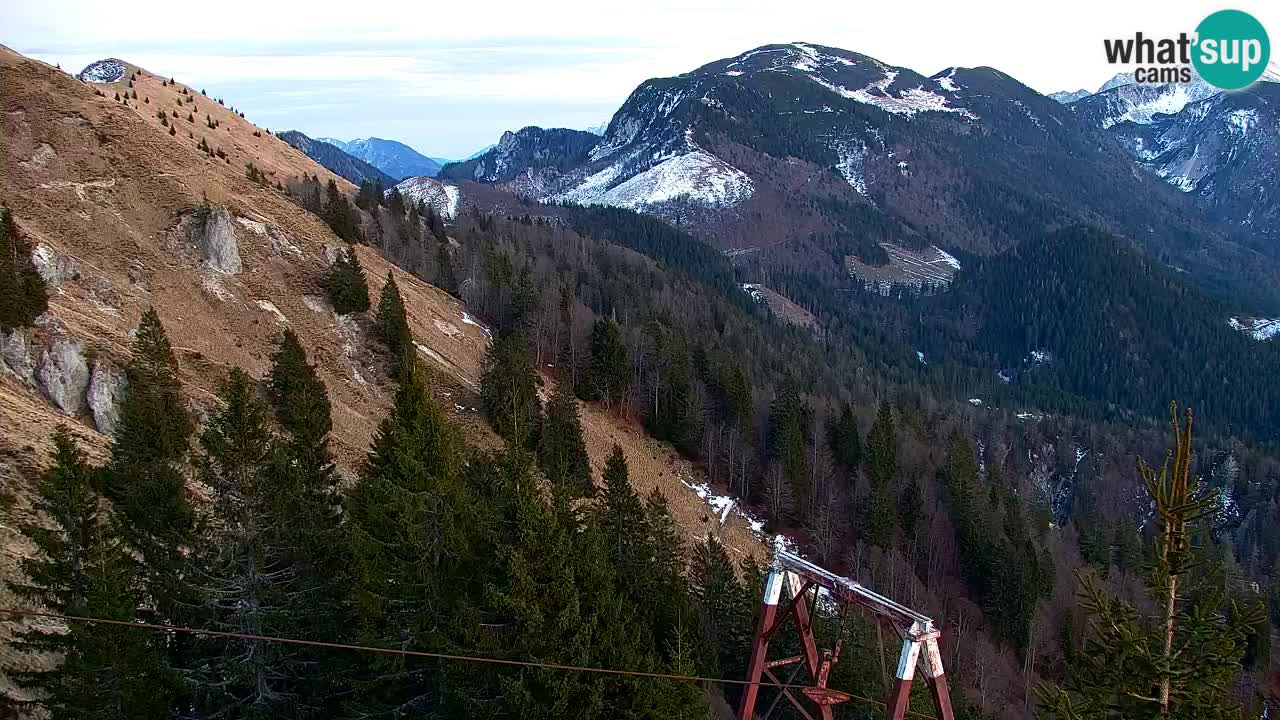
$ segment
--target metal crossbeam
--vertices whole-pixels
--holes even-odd
[[[842,641],[838,637],[832,650],[819,650],[814,636],[807,601],[808,592],[823,589],[846,610],[849,605],[860,607],[893,626],[903,641],[894,685],[886,702],[886,719],[903,720],[907,709],[911,686],[918,665],[922,669],[941,720],[955,720],[938,643],[940,634],[929,617],[875,592],[852,580],[835,574],[787,550],[778,543],[767,578],[748,670],[747,681],[738,714],[739,720],[756,720],[754,713],[762,676],[774,678],[772,668],[799,662],[808,672],[813,685],[801,693],[814,704],[822,720],[832,719],[832,705],[846,700],[848,696],[825,687],[831,668],[838,661]],[[766,659],[771,638],[788,617],[794,619],[802,651],[800,656],[771,662]],[[785,697],[807,718],[812,717],[796,697],[784,688]],[[786,600],[783,612],[779,614],[779,603]]]

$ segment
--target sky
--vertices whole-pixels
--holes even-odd
[[[756,0],[609,3],[556,0],[533,2],[382,0],[374,3],[274,0],[129,0],[0,0],[0,44],[75,72],[93,60],[116,56],[226,99],[262,127],[344,139],[373,136],[402,140],[429,156],[458,159],[497,141],[503,131],[533,125],[586,129],[607,122],[631,91],[647,78],[672,76],[764,44],[802,41],[848,49],[928,75],[953,66],[994,66],[1041,92],[1098,87],[1118,70],[1104,61],[1102,38],[1131,36],[1136,30],[1157,38],[1192,30],[1209,12],[1230,7],[1251,12],[1268,29],[1273,43],[1280,39],[1280,4],[1272,0],[1232,0],[1230,5],[1184,0],[1077,0],[1049,3],[1017,1],[967,2]]]

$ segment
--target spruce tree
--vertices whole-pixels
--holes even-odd
[[[414,352],[413,338],[407,319],[404,303],[392,272],[388,271],[387,278],[382,290],[378,305],[374,328],[378,337],[398,366],[402,359]]]
[[[324,276],[321,284],[325,289],[336,313],[344,315],[356,312],[363,312],[369,310],[370,304],[366,275],[353,248],[347,246],[337,257]]]
[[[288,634],[292,612],[290,586],[295,578],[291,554],[285,544],[286,526],[300,519],[276,514],[276,495],[284,491],[271,471],[275,440],[269,426],[269,407],[258,397],[254,382],[236,367],[219,391],[222,408],[210,419],[201,436],[201,478],[212,490],[208,535],[194,550],[185,579],[198,599],[194,612],[203,627],[218,631],[265,635]],[[302,700],[293,681],[298,671],[293,660],[298,648],[264,641],[202,636],[194,645],[188,677],[193,686],[193,703],[198,715],[243,718],[277,716],[291,713]]]
[[[36,547],[36,554],[19,561],[24,579],[9,586],[17,596],[49,612],[119,621],[133,621],[140,598],[138,594],[137,566],[120,539],[120,532],[92,488],[94,471],[66,429],[60,426],[53,434],[53,466],[42,474],[35,488],[34,511],[40,521],[21,525],[18,530]],[[15,639],[14,648],[25,653],[62,656],[60,666],[43,671],[10,671],[18,685],[38,698],[28,704],[45,708],[51,720],[121,719],[167,716],[178,678],[164,661],[161,635],[121,626],[70,621],[65,631],[48,629],[48,623],[34,624]]]
[[[892,546],[898,523],[898,502],[896,493],[897,467],[896,433],[892,407],[885,400],[880,406],[866,443],[867,449],[868,476],[870,481],[870,492],[864,516],[865,536],[871,543],[887,549]]]
[[[626,349],[619,326],[611,320],[599,319],[593,324],[589,352],[589,363],[585,380],[583,398],[589,400],[602,400],[611,409],[620,405],[629,379],[629,369]]]
[[[590,496],[594,490],[589,459],[587,452],[575,397],[567,382],[561,381],[546,408],[546,416],[541,435],[538,456],[540,466],[547,477],[557,489],[572,496]]]
[[[700,660],[703,672],[715,677],[740,678],[744,676],[754,630],[753,621],[758,600],[754,583],[745,584],[740,580],[724,546],[709,533],[705,541],[695,546],[691,566],[690,586],[698,620],[699,644],[702,649]]]
[[[440,238],[436,249],[436,286],[453,296],[458,297],[458,284],[454,267],[451,248],[447,238]]]
[[[120,416],[112,440],[110,461],[103,475],[105,492],[120,513],[128,545],[141,557],[151,607],[163,617],[172,618],[183,593],[179,579],[185,548],[193,539],[195,517],[187,496],[182,465],[186,457],[194,425],[185,405],[177,375],[177,362],[157,312],[151,308],[143,314],[132,343],[131,358],[126,367],[127,388],[119,409]]]
[[[46,311],[48,306],[47,289],[32,260],[32,248],[30,242],[17,228],[11,209],[0,207],[0,330],[31,326],[39,315]]]
[[[487,414],[495,430],[510,443],[523,448],[533,447],[541,420],[541,409],[537,394],[538,378],[533,366],[526,338],[520,333],[499,334],[490,345],[481,379],[481,397]]]
[[[334,179],[330,178],[326,191],[326,201],[321,215],[324,220],[338,237],[349,242],[357,242],[361,240],[361,232],[357,213],[346,196],[341,193]]]
[[[332,423],[327,392],[294,332],[286,329],[273,355],[268,387],[277,417],[288,436],[281,440],[272,459],[273,491],[270,497],[273,515],[288,519],[278,540],[288,555],[293,577],[288,587],[290,611],[287,621],[293,637],[316,640],[334,640],[347,637],[345,602],[350,593],[346,543],[339,542],[342,530],[338,481],[328,444]],[[347,668],[347,659],[336,658],[322,649],[299,649],[295,683],[299,688],[298,696],[309,710],[325,717],[333,709],[327,704],[345,690],[340,676]]]
[[[461,436],[429,394],[425,369],[410,355],[402,371],[392,412],[380,425],[358,483],[346,498],[345,541],[350,558],[352,627],[356,641],[383,647],[408,647],[419,650],[457,650],[462,627],[459,623],[477,578],[475,553],[480,547],[475,530],[477,505],[464,480],[464,446]],[[445,688],[438,682],[440,666],[387,655],[362,655],[348,706],[357,713],[420,715],[436,712],[445,701]]]
[[[1147,617],[1135,604],[1109,593],[1090,575],[1082,576],[1082,604],[1091,619],[1084,649],[1069,670],[1066,687],[1042,689],[1041,698],[1046,716],[1063,720],[1089,720],[1115,717],[1190,720],[1234,720],[1242,715],[1230,696],[1245,656],[1252,625],[1261,613],[1244,609],[1224,595],[1222,578],[1193,545],[1194,527],[1210,515],[1219,498],[1192,475],[1192,415],[1188,409],[1184,425],[1179,422],[1176,404],[1171,408],[1174,447],[1158,471],[1138,458],[1138,472],[1153,502],[1156,530],[1150,566],[1145,571],[1150,603],[1159,610],[1156,618]]]
[[[856,473],[862,462],[862,444],[855,417],[851,406],[846,402],[838,418],[832,420],[828,425],[827,440],[833,462],[847,473]]]

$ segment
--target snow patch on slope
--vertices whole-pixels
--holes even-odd
[[[908,119],[921,112],[940,112],[957,113],[971,120],[978,120],[977,116],[965,108],[948,106],[948,99],[920,86],[899,92],[896,96],[889,92],[889,88],[897,77],[898,71],[886,69],[884,77],[862,88],[851,90],[820,77],[809,75],[810,79],[829,90],[843,97],[865,104],[872,105],[892,114],[905,115]]]
[[[85,67],[77,76],[81,81],[93,83],[110,83],[118,81],[124,77],[126,70],[124,63],[117,59],[111,58],[94,62]]]
[[[553,198],[559,201],[575,202],[587,205],[604,205],[637,209],[675,200],[685,200],[711,207],[731,207],[750,197],[754,191],[754,184],[749,176],[715,156],[699,150],[667,159],[611,188],[607,187],[623,172],[621,167],[613,165],[589,177],[580,185]]]
[[[1261,341],[1269,340],[1280,333],[1280,318],[1274,318],[1270,319],[1262,318],[1234,317],[1228,319],[1228,324],[1235,330],[1246,333],[1256,340]]]
[[[452,220],[457,217],[460,205],[461,197],[460,189],[456,186],[443,183],[433,178],[423,176],[406,179],[394,187],[406,200],[414,204],[423,201],[436,212],[447,219]]]

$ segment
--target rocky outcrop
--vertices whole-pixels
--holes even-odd
[[[68,255],[59,253],[47,244],[39,243],[32,252],[32,261],[38,273],[50,288],[59,289],[68,280],[74,280],[79,277],[80,269],[78,261]]]
[[[107,359],[98,359],[94,362],[87,390],[86,400],[98,431],[106,435],[112,435],[119,420],[119,410],[127,385],[125,374]]]
[[[212,208],[191,224],[191,240],[201,252],[205,263],[210,268],[224,274],[239,274],[242,269],[237,236],[234,228],[236,224],[231,215],[225,208]]]
[[[65,413],[75,416],[81,414],[85,408],[86,392],[89,386],[90,374],[80,342],[71,338],[57,337],[51,344],[45,353],[38,372],[38,376],[40,388],[51,402]]]
[[[5,370],[17,377],[21,381],[28,385],[35,386],[35,371],[36,359],[35,348],[29,331],[18,329],[7,332],[0,332],[0,371]]]

